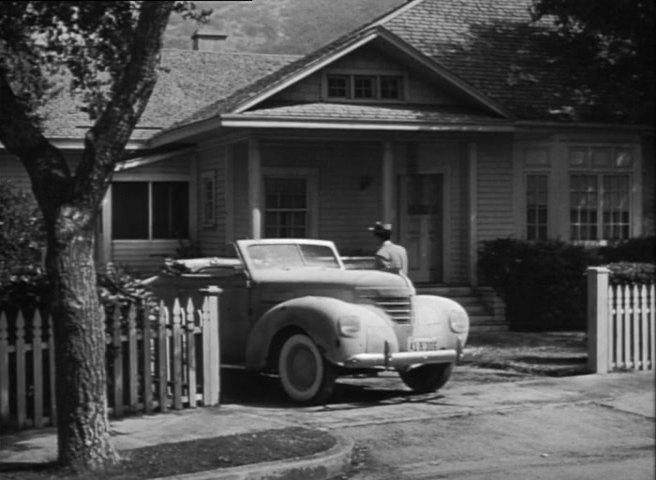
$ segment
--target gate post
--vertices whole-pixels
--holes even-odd
[[[200,290],[205,296],[203,308],[203,379],[204,385],[203,392],[204,406],[218,405],[220,398],[220,350],[219,327],[219,297],[222,293],[222,289],[216,286],[210,286],[205,289]]]
[[[605,267],[588,267],[586,271],[587,277],[587,331],[588,369],[593,373],[606,374],[609,370],[609,327],[608,292],[610,270]]]

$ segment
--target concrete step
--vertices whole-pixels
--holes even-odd
[[[418,294],[435,295],[442,296],[454,300],[464,307],[470,318],[470,328],[474,331],[508,331],[508,324],[503,319],[495,318],[489,308],[470,286],[461,286],[439,285],[422,284],[415,287]]]

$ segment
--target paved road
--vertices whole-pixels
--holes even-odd
[[[253,391],[241,391],[238,404],[231,405],[251,415],[325,429],[355,438],[357,446],[353,472],[343,478],[354,480],[396,480],[454,478],[467,480],[498,479],[613,479],[652,480],[654,476],[654,406],[653,373],[616,374],[605,376],[594,375],[560,378],[533,378],[510,382],[486,383],[467,381],[466,371],[438,394],[413,396],[393,374],[376,379],[341,381],[332,400],[325,406],[299,408],[287,403],[275,382]]]

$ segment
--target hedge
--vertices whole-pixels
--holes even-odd
[[[493,287],[506,303],[506,317],[512,331],[586,330],[586,281],[585,272],[588,266],[606,265],[611,271],[610,283],[649,283],[654,281],[653,247],[655,237],[646,237],[628,241],[618,245],[599,248],[586,248],[559,241],[530,242],[506,238],[483,242],[479,254],[479,268],[482,283]]]

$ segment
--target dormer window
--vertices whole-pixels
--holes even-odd
[[[364,100],[369,101],[402,101],[405,99],[404,86],[404,76],[398,75],[354,74],[330,73],[325,76],[325,94],[327,99],[358,101]]]
[[[403,78],[400,76],[381,76],[379,81],[380,83],[380,98],[382,99],[403,100]]]
[[[328,96],[335,98],[350,98],[350,79],[348,75],[329,75],[327,79]]]
[[[353,97],[357,99],[376,99],[376,77],[372,76],[365,76],[357,75],[353,77],[354,91],[353,89],[354,94]]]

